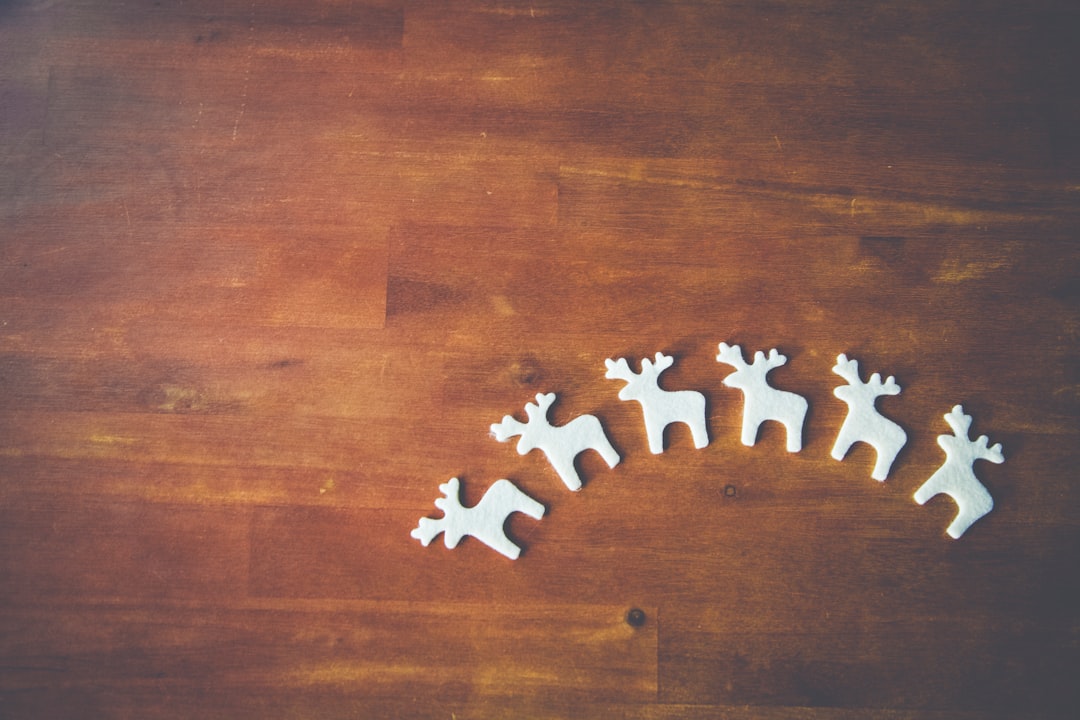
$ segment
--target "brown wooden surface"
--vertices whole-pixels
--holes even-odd
[[[1080,16],[1073,2],[457,2],[14,0],[0,3],[0,717],[415,718],[1072,718],[1080,705],[1080,486],[1077,482],[1080,181]],[[408,537],[450,476],[462,477],[470,504],[496,479],[507,476],[548,508],[541,522],[515,515],[507,527],[526,551],[512,563],[471,538],[452,551]],[[543,391],[559,393],[554,420],[597,414],[624,460],[612,471],[594,454],[582,456],[585,489],[570,494],[537,452],[523,457],[488,436],[488,425]],[[1003,444],[1006,463],[976,465],[997,506],[958,542],[944,536],[955,506],[943,496],[920,508],[911,495],[944,459],[935,441],[954,403],[975,415],[973,430]],[[841,464],[828,456],[846,409],[832,394],[838,352],[897,379],[905,392],[878,404],[910,437],[887,483],[869,478],[874,451],[861,445]],[[604,379],[604,358],[649,356],[661,349],[677,358],[662,384],[706,394],[711,445],[695,451],[684,427],[672,427],[664,454],[649,454],[638,405],[617,400],[620,383]],[[788,354],[772,382],[810,399],[803,452],[785,453],[782,428],[768,423],[754,448],[740,445],[741,394],[720,384],[729,369],[714,360],[720,340]]]

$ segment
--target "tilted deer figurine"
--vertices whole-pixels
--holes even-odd
[[[636,400],[642,406],[649,448],[654,455],[664,452],[663,434],[666,426],[677,422],[685,424],[690,428],[695,448],[700,449],[706,447],[709,442],[705,414],[705,396],[693,390],[669,391],[660,388],[658,384],[659,375],[673,364],[673,358],[658,351],[655,355],[655,363],[646,358],[641,361],[642,373],[633,373],[624,357],[616,361],[606,359],[606,378],[624,380],[627,384],[618,394],[621,401]]]
[[[779,354],[775,348],[770,350],[768,358],[760,351],[756,351],[752,365],[745,362],[739,345],[729,346],[721,341],[716,361],[735,366],[736,371],[726,376],[722,382],[727,386],[742,390],[744,394],[744,404],[741,440],[744,445],[751,446],[755,444],[760,424],[767,420],[776,420],[783,424],[787,431],[786,449],[790,452],[799,452],[802,446],[802,427],[809,405],[803,396],[773,388],[768,384],[766,376],[769,371],[786,363],[786,356]]]
[[[915,501],[921,506],[937,494],[948,494],[958,505],[958,513],[945,532],[956,540],[976,521],[991,511],[993,507],[992,497],[974,474],[973,467],[975,461],[981,459],[988,460],[996,464],[1005,462],[1000,442],[988,448],[988,437],[984,434],[975,441],[970,440],[969,433],[972,417],[964,413],[961,405],[956,405],[944,418],[953,431],[953,435],[938,435],[937,442],[946,454],[946,461],[914,494]]]
[[[570,490],[575,491],[581,489],[582,483],[574,464],[577,455],[590,449],[599,453],[611,469],[619,463],[620,457],[606,436],[599,420],[593,415],[582,415],[561,426],[552,426],[547,417],[550,408],[557,398],[554,393],[536,394],[536,404],[527,403],[524,408],[529,421],[523,424],[507,414],[500,423],[490,425],[491,432],[498,441],[504,442],[515,436],[520,436],[516,451],[522,456],[534,449],[542,450],[557,473]]]
[[[544,506],[526,495],[508,480],[501,479],[492,484],[478,503],[472,508],[463,507],[460,502],[460,486],[458,478],[453,478],[438,487],[445,497],[436,499],[433,504],[445,513],[441,519],[421,518],[418,527],[411,531],[411,537],[418,539],[426,547],[439,534],[443,532],[445,547],[454,549],[465,535],[470,535],[512,560],[519,556],[520,548],[505,536],[504,525],[511,512],[519,512],[538,520],[543,517],[545,510]]]
[[[862,441],[874,447],[877,455],[871,478],[884,482],[897,455],[906,443],[907,435],[899,425],[879,414],[875,407],[876,398],[882,395],[897,395],[902,391],[892,375],[882,382],[880,374],[874,372],[867,383],[862,382],[859,375],[858,360],[850,359],[844,354],[840,354],[832,371],[847,381],[848,385],[835,387],[834,395],[848,405],[848,413],[841,427],[831,453],[835,460],[842,460],[854,443]]]

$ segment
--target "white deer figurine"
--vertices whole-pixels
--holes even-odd
[[[835,460],[842,461],[853,444],[861,441],[873,446],[877,455],[871,478],[884,482],[897,455],[906,443],[907,435],[899,425],[879,414],[875,406],[876,398],[882,395],[897,395],[902,391],[892,375],[882,382],[880,374],[874,372],[867,383],[862,382],[859,375],[858,360],[850,359],[844,354],[840,354],[832,371],[847,381],[849,385],[839,386],[834,389],[834,395],[848,405],[848,413],[841,427],[831,453]]]
[[[960,538],[972,524],[992,510],[993,499],[974,474],[973,465],[976,460],[983,459],[998,464],[1005,462],[1000,442],[988,448],[988,437],[982,434],[977,441],[970,440],[969,433],[972,417],[964,413],[961,405],[956,405],[944,418],[953,431],[953,435],[938,435],[937,442],[946,454],[946,461],[914,494],[915,501],[921,506],[937,494],[948,494],[958,505],[958,513],[947,529],[947,534],[954,539]]]
[[[806,399],[794,393],[779,390],[769,385],[766,376],[769,371],[786,363],[786,356],[779,354],[775,348],[770,350],[768,358],[760,351],[756,351],[752,365],[745,362],[739,345],[730,346],[721,341],[716,361],[735,366],[736,371],[726,376],[722,382],[727,386],[742,390],[744,394],[744,404],[741,440],[744,445],[751,446],[755,444],[760,424],[767,420],[777,420],[785,426],[787,433],[786,449],[790,452],[799,452],[802,446],[802,427],[808,408]]]
[[[673,364],[673,358],[658,351],[655,355],[655,363],[646,358],[641,361],[642,372],[634,374],[624,357],[616,361],[606,359],[606,378],[622,380],[628,384],[617,395],[622,401],[635,400],[642,406],[649,448],[654,455],[664,452],[663,432],[667,426],[677,422],[686,424],[690,428],[695,448],[700,449],[706,447],[709,442],[705,414],[705,396],[693,390],[668,391],[659,387],[658,381],[659,375]]]
[[[539,521],[545,513],[544,506],[526,495],[508,480],[501,479],[492,484],[478,503],[469,509],[460,504],[460,486],[458,478],[452,478],[438,487],[445,497],[436,499],[433,504],[445,513],[441,519],[421,518],[418,527],[412,530],[411,536],[419,540],[426,547],[439,534],[443,532],[445,547],[454,549],[465,535],[470,535],[512,560],[517,559],[521,549],[505,536],[504,525],[511,512],[520,512]]]
[[[612,469],[619,463],[620,457],[606,436],[599,420],[593,415],[582,415],[561,426],[550,425],[547,414],[557,397],[554,393],[536,394],[536,404],[529,402],[524,407],[529,422],[521,423],[508,414],[501,422],[490,426],[491,433],[499,442],[504,442],[515,436],[520,436],[516,451],[522,456],[534,449],[542,450],[557,473],[570,490],[575,491],[581,489],[582,483],[574,464],[576,456],[586,450],[595,450]]]

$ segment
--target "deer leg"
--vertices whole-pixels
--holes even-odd
[[[931,499],[943,491],[943,487],[947,485],[943,473],[944,467],[937,471],[920,486],[915,492],[913,497],[917,504],[923,505]]]
[[[544,515],[546,510],[544,505],[528,496],[521,493],[521,497],[518,507],[515,508],[516,511],[536,520],[540,520]]]
[[[955,493],[949,493],[957,503],[960,510],[946,531],[949,536],[955,539],[961,537],[971,525],[993,509],[993,501],[990,495],[978,481],[972,477],[970,483],[961,488]]]
[[[507,480],[500,480],[495,482],[473,511],[482,515],[489,522],[475,523],[480,526],[468,533],[498,552],[511,559],[516,559],[520,553],[520,548],[506,537],[503,525],[512,512],[519,512],[537,520],[541,519],[545,512],[544,506],[521,491]],[[503,523],[497,523],[498,518],[503,518]],[[497,519],[495,523],[490,522],[491,518]]]
[[[479,540],[493,549],[512,560],[517,559],[520,554],[520,548],[506,537],[505,533],[497,531],[475,535]]]
[[[509,480],[501,479],[494,483],[476,507],[485,506],[486,513],[501,513],[506,516],[513,512],[519,512],[538,520],[544,515],[545,509],[543,505],[529,496],[519,489]]]
[[[704,420],[699,420],[695,422],[687,423],[691,430],[693,442],[696,449],[701,449],[709,445],[709,441],[707,429]]]
[[[755,445],[759,425],[760,421],[755,422],[754,419],[744,415],[742,427],[741,436],[741,441],[744,446],[751,447]]]
[[[800,452],[802,445],[802,419],[801,416],[798,420],[790,419],[784,422],[787,431],[786,450],[791,453]]]
[[[831,456],[834,460],[841,461],[846,457],[846,455],[855,441],[849,429],[849,424],[845,421],[841,428],[831,452]]]
[[[608,440],[605,438],[598,438],[592,449],[599,453],[610,468],[614,468],[620,461],[620,456]]]
[[[879,482],[884,481],[887,477],[890,469],[900,449],[898,446],[892,445],[893,446],[877,447],[877,456],[874,468],[872,472],[871,477]]]
[[[872,478],[879,481],[884,481],[887,477],[891,467],[899,453],[906,443],[907,435],[900,426],[894,423],[887,425],[887,431],[883,433],[886,437],[878,448],[878,455]]]
[[[973,523],[989,512],[993,507],[993,500],[981,483],[969,472],[959,471],[945,465],[936,472],[915,492],[914,499],[920,506],[938,494],[945,494],[952,498],[958,508],[958,513],[946,531],[949,536],[955,539],[960,537]]]
[[[802,446],[802,431],[808,407],[808,405],[803,397],[796,395],[790,395],[793,402],[794,408],[788,428],[787,441],[787,450],[792,453],[801,451]]]
[[[576,491],[580,490],[582,483],[579,475],[574,465],[574,455],[568,455],[568,457],[553,458],[549,457],[550,462],[568,489],[572,491]]]
[[[667,425],[662,425],[658,423],[647,423],[646,430],[649,448],[652,454],[662,454],[664,451],[664,431]]]
[[[578,453],[591,449],[599,453],[609,467],[613,468],[620,461],[620,457],[611,444],[599,420],[592,416],[584,416],[589,419],[583,426],[587,429],[581,433],[580,446]]]
[[[974,523],[989,512],[990,508],[984,509],[977,507],[972,507],[970,504],[958,502],[960,507],[960,511],[946,530],[947,534],[954,539],[960,538],[970,527]]]

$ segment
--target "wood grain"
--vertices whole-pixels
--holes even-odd
[[[1080,106],[1077,8],[1058,0],[1025,3],[669,2],[184,1],[11,0],[0,11],[0,717],[760,718],[765,719],[1072,718],[1080,668],[1080,486],[1074,481],[1080,404],[1077,331],[1080,326]],[[512,563],[471,538],[452,551],[408,537],[452,476],[471,505],[496,478],[509,478],[547,508],[542,521],[513,515],[507,531],[525,552]],[[543,392],[558,392],[554,422],[597,415],[623,460],[612,470],[594,453],[579,458],[584,489],[570,494],[543,458],[494,441],[488,427]],[[886,483],[872,481],[873,449],[859,445],[839,464],[829,453],[845,413],[831,369],[841,351],[898,380],[904,392],[878,404],[910,437]],[[996,507],[957,542],[944,535],[956,507],[944,497],[918,507],[911,495],[942,463],[943,414],[958,403],[974,416],[973,433],[1003,444],[1006,463],[976,465]],[[786,453],[782,427],[768,422],[753,449],[739,443],[742,399],[714,358],[720,340],[789,356],[770,379],[810,401],[802,452]],[[669,427],[664,454],[649,453],[638,404],[620,402],[603,360],[648,357],[660,350],[677,358],[661,385],[705,394],[710,446],[695,451],[686,427]]]

